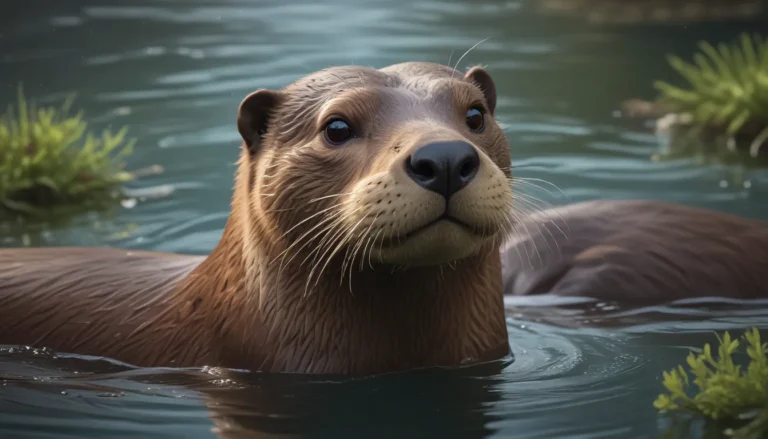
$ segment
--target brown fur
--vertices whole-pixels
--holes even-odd
[[[494,119],[495,89],[489,76],[479,67],[462,74],[442,65],[407,63],[376,70],[359,67],[341,67],[315,73],[279,91],[259,90],[242,101],[237,126],[244,140],[230,217],[219,244],[207,258],[109,249],[17,249],[0,251],[0,343],[29,344],[70,352],[111,357],[138,365],[219,366],[268,371],[364,374],[501,358],[508,353],[498,243],[506,236],[510,219],[509,146]],[[452,197],[450,203],[407,178],[403,162],[419,145],[438,140],[460,140],[472,143],[480,155],[480,170],[472,182]],[[331,147],[323,141],[322,126],[330,115],[343,115],[361,136],[340,147]],[[469,132],[463,118],[472,104],[487,109],[486,128],[482,133]],[[404,235],[423,226],[445,212],[471,226],[471,230],[443,221],[405,240]]]
[[[762,298],[768,296],[768,225],[764,222],[698,208],[648,200],[582,202],[538,213],[515,226],[521,233],[502,247],[505,294],[518,295],[549,293],[567,296],[580,296],[621,302],[625,304],[650,304],[696,297]]]

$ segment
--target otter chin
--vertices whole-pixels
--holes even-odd
[[[379,249],[374,252],[374,258],[383,263],[408,265],[412,266],[444,264],[467,257],[475,253],[479,247],[475,236],[464,226],[447,219],[440,219],[418,230],[404,240]]]

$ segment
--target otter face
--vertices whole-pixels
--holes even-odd
[[[249,218],[282,241],[283,255],[313,263],[340,256],[348,263],[355,260],[396,265],[436,265],[467,258],[502,241],[512,228],[512,200],[509,144],[493,116],[497,98],[493,81],[484,69],[476,67],[462,75],[445,66],[426,63],[404,63],[377,70],[359,67],[342,67],[325,70],[303,78],[280,92],[259,90],[242,102],[237,124],[245,141],[244,160],[249,160],[248,191],[253,213]]]

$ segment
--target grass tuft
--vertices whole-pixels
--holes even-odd
[[[23,214],[35,214],[61,206],[89,205],[119,198],[119,185],[133,179],[134,175],[124,170],[121,160],[132,152],[134,141],[126,139],[127,131],[125,127],[116,132],[105,130],[98,136],[88,131],[88,125],[80,112],[74,115],[68,115],[74,98],[69,96],[61,107],[38,108],[24,97],[23,90],[19,87],[16,106],[10,105],[6,114],[0,117],[0,209]]]
[[[661,94],[658,102],[675,113],[690,115],[693,130],[722,133],[732,144],[735,139],[745,139],[749,144],[750,155],[756,157],[768,139],[768,40],[757,35],[742,34],[738,41],[730,44],[720,43],[716,46],[706,42],[699,42],[700,53],[693,55],[693,62],[687,62],[676,56],[668,56],[669,63],[686,81],[685,87],[678,87],[663,81],[654,82]]]

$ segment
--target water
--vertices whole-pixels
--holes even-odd
[[[548,13],[540,1],[343,1],[312,3],[232,0],[171,2],[166,0],[36,1],[5,0],[0,8],[0,102],[12,99],[21,80],[28,96],[51,102],[74,90],[95,128],[128,124],[139,142],[129,168],[162,164],[166,173],[132,184],[133,189],[170,184],[176,192],[159,200],[144,200],[106,216],[84,215],[54,227],[15,224],[0,227],[0,246],[43,245],[102,245],[203,254],[215,246],[226,219],[239,143],[234,118],[238,102],[252,89],[283,86],[299,76],[329,65],[355,63],[379,66],[410,60],[453,62],[478,41],[492,37],[463,58],[461,66],[487,64],[499,90],[498,116],[511,142],[516,175],[546,180],[560,188],[551,193],[520,187],[551,204],[598,198],[653,198],[687,203],[758,218],[768,218],[768,172],[698,164],[686,159],[657,164],[649,159],[659,145],[647,124],[616,117],[619,101],[634,97],[653,98],[652,80],[676,78],[663,59],[667,52],[690,54],[699,39],[729,40],[742,31],[766,29],[766,15],[720,22],[659,23],[643,22],[630,25],[594,25],[579,14]],[[508,327],[515,361],[456,370],[422,371],[356,380],[211,370],[141,369],[97,359],[5,348],[0,351],[0,438],[123,437],[384,437],[655,438],[667,428],[650,404],[661,389],[661,372],[683,362],[688,349],[714,340],[713,331],[768,325],[768,306],[733,304],[710,310],[691,305],[622,313],[607,307],[589,313],[530,308],[534,304],[510,302]]]

